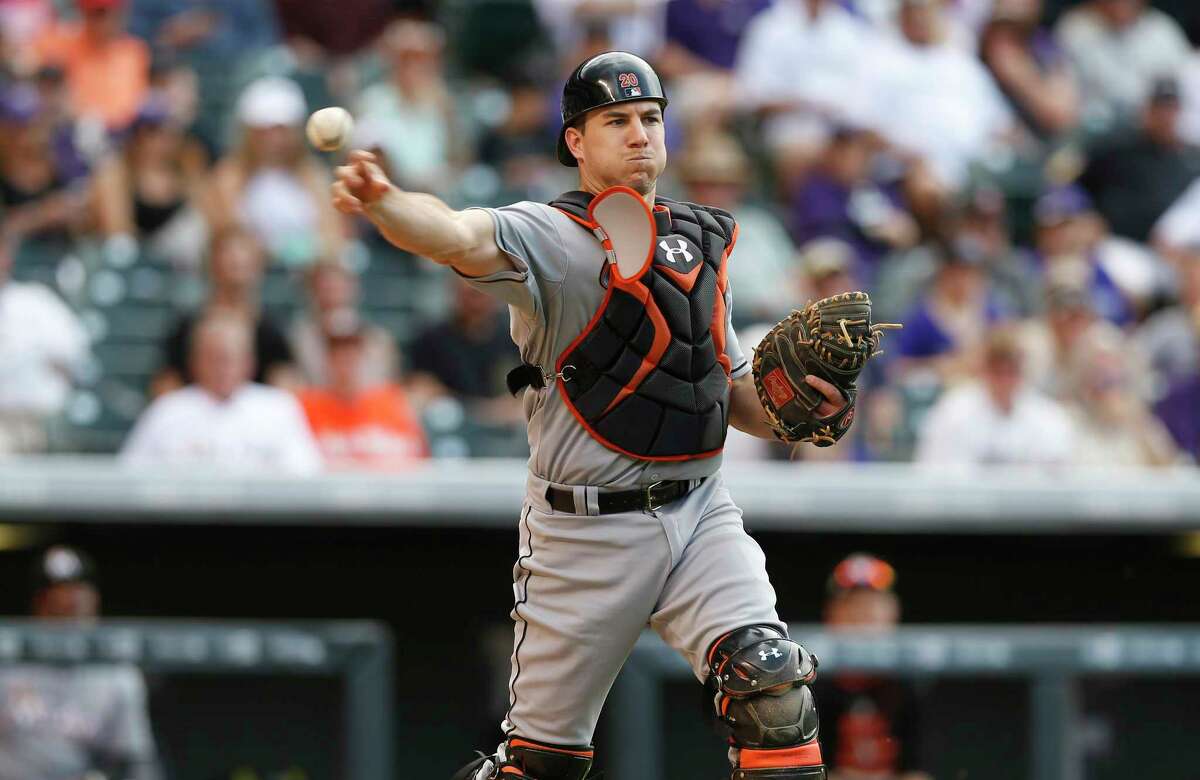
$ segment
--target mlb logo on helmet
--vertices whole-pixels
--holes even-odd
[[[642,96],[637,75],[633,73],[622,73],[618,75],[618,83],[622,90],[625,98]]]

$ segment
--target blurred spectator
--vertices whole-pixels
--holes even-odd
[[[1076,433],[1073,462],[1080,465],[1101,466],[1162,466],[1172,464],[1177,458],[1174,444],[1165,427],[1151,412],[1137,392],[1129,346],[1119,333],[1106,337],[1088,339],[1082,343],[1080,391],[1073,412]]]
[[[918,225],[905,209],[898,195],[879,185],[871,178],[877,145],[865,130],[842,126],[836,130],[820,161],[795,192],[791,202],[791,229],[798,244],[824,236],[837,237],[854,247],[856,256],[855,275],[863,285],[870,285],[877,263],[891,250],[911,248],[919,237]]]
[[[313,54],[337,56],[354,54],[372,42],[384,28],[388,20],[401,3],[394,0],[339,0],[335,2],[313,2],[309,0],[273,0],[285,36],[294,52],[299,52],[302,59]]]
[[[665,43],[656,60],[658,71],[664,75],[675,76],[714,70],[725,73],[731,72],[735,64],[740,41],[753,16],[771,6],[770,0],[667,0],[665,23]]]
[[[208,227],[200,208],[204,155],[194,146],[171,116],[164,96],[154,96],[144,104],[133,123],[130,136],[123,150],[113,155],[98,167],[92,182],[92,207],[101,236],[111,242],[137,240],[147,254],[181,269],[198,270],[208,242]]]
[[[982,33],[980,41],[980,56],[993,75],[1015,111],[1034,132],[1045,138],[1052,138],[1073,130],[1078,123],[1081,107],[1078,89],[1066,58],[1050,31],[1041,26],[1043,0],[995,0],[990,21]]]
[[[1023,353],[1017,334],[1006,328],[996,328],[989,333],[983,350],[982,371],[979,379],[948,390],[929,411],[922,424],[915,457],[916,462],[940,467],[992,465],[1041,465],[1067,463],[1077,451],[1075,435],[1070,417],[1065,408],[1028,385],[1023,372]]]
[[[88,336],[76,315],[48,288],[40,284],[11,281],[9,276],[12,260],[11,248],[0,243],[0,455],[39,452],[46,448],[45,419],[64,409],[72,383],[72,375],[88,357]]]
[[[707,204],[735,213],[739,223],[737,244],[729,262],[728,271],[737,299],[734,314],[739,323],[778,321],[798,304],[795,287],[788,282],[794,278],[794,245],[773,212],[746,201],[751,164],[740,146],[731,136],[715,132],[693,136],[678,164],[677,173],[685,188],[684,200]]]
[[[74,186],[81,178],[82,171],[73,165],[74,158],[65,159],[55,151],[53,129],[43,116],[44,104],[35,88],[24,83],[6,86],[0,94],[0,224],[0,234],[15,242],[27,237],[65,240],[70,230],[80,222],[80,208],[86,200],[83,188]]]
[[[453,101],[443,70],[444,34],[440,27],[428,22],[405,20],[389,25],[380,42],[387,59],[388,75],[386,80],[365,88],[359,100],[359,113],[363,122],[372,124],[400,187],[438,192],[447,189],[456,142]]]
[[[253,54],[278,42],[280,38],[278,23],[271,0],[188,0],[187,4],[174,0],[129,0],[128,27],[130,32],[146,41],[157,51],[215,60],[235,60]],[[344,29],[348,23],[359,20],[343,19],[339,29]]]
[[[828,237],[813,240],[799,248],[798,259],[802,274],[802,285],[803,293],[799,298],[817,300],[856,289],[856,285],[852,272],[855,260],[853,248],[839,239]]]
[[[986,186],[972,188],[959,205],[951,230],[956,248],[959,253],[981,258],[991,291],[1006,310],[1022,315],[1028,315],[1039,308],[1040,282],[1036,258],[1031,251],[1014,246],[1008,220],[1008,213],[1004,195],[999,190]]]
[[[1138,241],[1147,241],[1156,222],[1183,193],[1200,173],[1200,150],[1184,144],[1177,131],[1180,109],[1179,87],[1174,77],[1157,80],[1141,113],[1140,126],[1132,133],[1118,133],[1100,141],[1089,155],[1090,159],[1080,181],[1092,196],[1099,211],[1116,234]]]
[[[916,694],[911,684],[898,679],[855,674],[818,675],[814,692],[820,707],[822,753],[832,780],[928,780],[929,776],[922,771],[920,713]],[[895,571],[889,563],[871,555],[859,553],[847,557],[835,567],[828,580],[823,620],[831,632],[850,632],[856,634],[885,634],[893,630],[900,620],[900,602],[893,589]]]
[[[1087,193],[1075,185],[1050,189],[1040,197],[1035,206],[1035,244],[1046,275],[1052,275],[1059,266],[1076,266],[1075,270],[1062,271],[1081,275],[1091,295],[1093,307],[1100,316],[1120,326],[1134,322],[1139,308],[1156,294],[1163,284],[1165,271],[1159,260],[1144,247],[1130,240],[1111,236],[1104,221],[1095,211]]]
[[[1194,462],[1200,462],[1200,371],[1172,383],[1164,397],[1156,404],[1155,413],[1164,423],[1175,442],[1181,450],[1189,455]]]
[[[209,315],[194,327],[189,343],[189,368],[195,382],[154,399],[135,424],[119,454],[124,463],[138,468],[188,465],[209,466],[235,471],[259,470],[277,474],[306,475],[320,470],[320,455],[298,401],[290,392],[252,382],[254,357],[252,329],[246,319],[225,313]]]
[[[132,120],[143,101],[148,87],[151,53],[144,42],[124,31],[125,0],[75,0],[81,18],[80,22],[62,23],[45,32],[36,44],[40,65],[61,67],[65,72],[76,116],[99,118],[111,129],[120,129]]]
[[[250,84],[239,96],[236,113],[243,133],[237,148],[215,166],[208,201],[209,220],[217,232],[232,224],[244,224],[260,239],[271,257],[290,265],[305,265],[319,257],[335,254],[342,245],[341,222],[329,199],[329,174],[307,151],[301,128],[308,115],[304,96],[296,82],[281,77],[264,77]]]
[[[579,45],[582,39],[597,31],[611,41],[611,48],[648,56],[661,48],[663,41],[664,10],[668,0],[532,0],[543,24],[549,32],[559,52],[568,52]]]
[[[37,57],[35,44],[43,32],[51,27],[55,20],[55,6],[53,0],[9,0],[0,3],[0,52],[3,56],[4,71],[21,77],[31,75],[37,68]]]
[[[997,149],[1012,145],[1016,120],[991,75],[975,55],[953,45],[946,36],[947,19],[943,0],[903,0],[900,11],[901,38],[872,52],[873,78],[871,102],[872,127],[904,154],[914,156],[921,166],[910,171],[910,187],[927,199],[963,188],[971,165],[988,159]]]
[[[1153,396],[1160,397],[1169,385],[1200,371],[1200,246],[1194,246],[1182,254],[1176,268],[1178,280],[1178,302],[1155,312],[1139,326],[1134,335],[1137,350],[1146,360],[1152,372],[1154,381]]]
[[[149,715],[145,682],[139,670],[130,665],[112,664],[60,665],[6,663],[0,670],[0,761],[0,777],[27,780],[60,780],[64,778],[118,778],[122,780],[153,780],[161,776]],[[57,623],[90,623],[100,615],[100,597],[94,564],[83,552],[66,546],[53,546],[39,555],[33,575],[32,615],[37,619]]]
[[[785,182],[797,178],[819,157],[834,128],[844,123],[862,123],[870,96],[867,63],[878,51],[878,43],[870,27],[833,0],[780,0],[752,18],[745,32],[737,55],[736,81],[743,106],[763,119],[763,135]]]
[[[521,418],[520,406],[507,390],[505,376],[520,361],[519,355],[509,335],[508,314],[495,299],[454,276],[448,278],[453,287],[453,308],[449,318],[428,328],[415,339],[409,350],[411,361],[410,385],[414,393],[423,400],[429,397],[453,394],[465,402],[475,417],[492,422],[513,422]]]
[[[191,371],[191,345],[198,322],[214,315],[234,317],[253,324],[254,334],[250,376],[256,382],[295,388],[298,384],[290,347],[280,327],[261,313],[259,288],[262,280],[264,260],[261,248],[252,236],[242,228],[228,228],[214,238],[208,265],[210,283],[209,296],[202,310],[181,316],[162,344],[165,364],[153,381],[153,394],[158,395],[194,381]]]
[[[1082,5],[1067,12],[1060,18],[1055,31],[1060,42],[1070,58],[1080,83],[1086,113],[1094,122],[1118,120],[1134,114],[1145,102],[1154,79],[1178,72],[1185,63],[1191,50],[1186,37],[1176,21],[1162,12],[1149,6],[1148,0],[1089,0]]]
[[[402,388],[394,383],[367,383],[363,379],[369,372],[366,328],[353,311],[345,310],[336,313],[326,330],[326,342],[328,383],[301,391],[299,398],[327,467],[337,469],[356,468],[395,469],[427,456],[428,450],[420,422],[414,413]]]
[[[502,202],[522,200],[550,201],[561,191],[561,166],[551,152],[554,147],[557,127],[557,104],[551,107],[541,84],[533,73],[516,73],[505,80],[504,86],[508,103],[506,112],[489,120],[495,123],[484,130],[476,149],[479,161],[495,168],[503,183],[503,190],[495,199]]]
[[[914,378],[924,383],[931,379],[937,384],[947,384],[971,374],[977,357],[976,352],[990,326],[1009,315],[989,289],[979,256],[958,251],[958,247],[946,246],[941,250],[940,265],[927,291],[903,319],[904,329],[896,334],[895,353],[898,357],[898,368],[903,379]]]
[[[956,46],[966,51],[975,51],[978,46],[978,37],[990,18],[994,0],[947,0],[946,5],[947,38]],[[894,34],[898,26],[899,8],[905,0],[842,0],[843,3],[868,20],[876,27],[888,34]]]
[[[324,385],[332,381],[329,371],[328,352],[329,325],[338,317],[358,310],[360,289],[357,276],[345,263],[334,260],[317,262],[307,270],[309,309],[292,323],[289,333],[297,364],[305,382],[311,385]],[[395,380],[399,371],[397,350],[390,334],[380,326],[364,324],[360,335],[363,358],[357,362],[362,372],[358,383],[367,387]]]
[[[1121,332],[1111,323],[1097,316],[1085,274],[1079,266],[1063,265],[1051,270],[1046,281],[1044,316],[1029,319],[1021,325],[1025,359],[1025,372],[1031,386],[1057,400],[1066,403],[1079,399],[1083,391],[1083,358],[1089,351],[1085,346],[1099,339],[1112,340],[1121,338]]]

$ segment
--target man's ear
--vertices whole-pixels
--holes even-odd
[[[569,127],[565,130],[564,139],[569,150],[578,162],[583,157],[582,144],[583,133],[575,127]]]

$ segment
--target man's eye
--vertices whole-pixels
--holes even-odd
[[[646,122],[650,124],[657,124],[661,121],[660,117],[653,116],[646,118]]]
[[[622,123],[623,120],[618,119],[614,119],[609,122],[609,126],[614,126]]]

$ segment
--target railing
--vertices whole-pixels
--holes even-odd
[[[302,676],[329,674],[341,676],[345,693],[345,753],[343,763],[347,780],[393,780],[393,647],[389,633],[381,624],[366,622],[295,623],[237,623],[189,620],[105,621],[92,625],[64,624],[27,620],[0,620],[0,664],[29,663],[63,665],[107,663],[132,664],[147,672],[212,674],[267,673]]]
[[[1200,528],[1200,469],[1085,471],[1061,470],[929,470],[906,465],[840,465],[759,462],[727,464],[721,471],[751,530],[867,532],[1032,533],[1116,532],[1166,533]],[[525,488],[526,464],[510,460],[438,460],[415,465],[412,469],[392,474],[338,474],[300,480],[267,476],[251,477],[194,469],[153,472],[123,469],[110,458],[54,457],[0,461],[0,516],[8,521],[145,522],[260,524],[281,523],[514,528]]]
[[[1150,626],[1097,628],[1010,626],[971,628],[932,626],[902,628],[886,635],[831,634],[818,626],[792,625],[789,632],[820,658],[819,674],[853,672],[899,676],[1009,677],[1027,679],[1031,687],[1030,745],[1033,759],[1023,775],[1033,780],[1083,780],[1083,757],[1077,728],[1080,718],[1079,677],[1120,674],[1124,676],[1200,674],[1200,628],[1182,630]],[[614,780],[665,777],[662,694],[665,681],[694,679],[690,665],[649,631],[638,642],[609,698],[610,742],[622,747],[612,755],[609,771]]]

